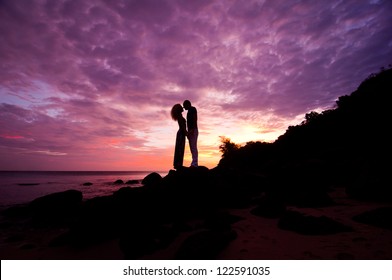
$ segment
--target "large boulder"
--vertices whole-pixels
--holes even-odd
[[[22,217],[28,217],[30,214],[30,210],[28,206],[24,205],[15,205],[17,206],[12,206],[2,211],[1,210],[1,215],[2,215],[9,218]]]
[[[224,231],[225,230],[229,230],[231,229],[231,225],[235,223],[244,219],[245,218],[235,215],[228,213],[230,212],[222,211],[218,211],[214,213],[209,213],[205,219],[204,225],[207,229]]]
[[[145,186],[154,186],[160,183],[162,179],[162,177],[159,173],[153,172],[148,175],[142,180],[142,184]]]
[[[38,198],[34,200],[29,204],[29,208],[31,211],[35,220],[39,222],[61,222],[65,219],[73,217],[80,209],[81,204],[83,196],[81,191],[75,190],[68,190],[62,192],[54,193]]]
[[[273,196],[266,196],[261,199],[261,200],[259,205],[251,210],[251,213],[256,216],[267,218],[278,218],[282,216],[285,212],[286,210],[286,206],[283,200]]]
[[[73,245],[80,247],[83,247],[109,238],[113,238],[118,232],[119,224],[121,221],[122,216],[119,216],[113,196],[102,196],[92,198],[84,202],[77,220],[72,223],[70,230],[70,239]]]
[[[190,236],[182,243],[175,256],[176,259],[195,260],[202,260],[215,259],[222,250],[233,240],[237,237],[237,233],[233,230],[202,230]]]
[[[145,224],[140,224],[129,230],[122,233],[119,240],[119,246],[124,255],[124,259],[138,259],[142,257],[147,254],[151,254],[157,250],[165,248],[174,240],[177,234],[171,227],[167,226],[154,225],[154,223],[148,223],[147,220]]]
[[[171,170],[165,177],[163,181],[164,184],[176,187],[184,188],[185,185],[189,189],[197,188],[199,190],[209,185],[210,181],[210,173],[208,168],[203,166],[195,167],[190,168],[184,167],[175,171]]]
[[[124,181],[120,179],[116,180],[113,184],[117,185],[121,185],[124,184]]]

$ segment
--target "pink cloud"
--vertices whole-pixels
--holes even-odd
[[[99,159],[97,154],[114,155],[124,163],[130,152],[141,157],[148,152],[166,159],[164,167],[169,166],[176,124],[171,121],[168,113],[172,105],[189,98],[198,108],[200,115],[200,126],[206,137],[200,140],[206,152],[218,147],[215,139],[224,133],[236,135],[235,127],[246,123],[261,132],[259,138],[263,140],[268,133],[281,133],[300,116],[312,110],[330,108],[338,97],[354,90],[365,77],[392,62],[387,60],[392,56],[391,20],[392,4],[387,1],[220,1],[216,0],[190,1],[181,0],[165,1],[27,1],[15,1],[5,0],[0,3],[0,31],[2,42],[0,46],[0,88],[1,120],[0,135],[20,136],[25,138],[0,137],[0,144],[4,158],[23,154],[31,160],[35,155],[41,162],[45,156],[59,155],[75,165],[76,157]],[[0,169],[8,168],[4,161]],[[60,168],[65,164],[58,162]]]

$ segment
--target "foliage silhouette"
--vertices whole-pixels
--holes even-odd
[[[306,114],[303,122],[295,126],[289,126],[285,133],[272,143],[249,142],[242,147],[224,138],[220,150],[224,152],[219,166],[246,170],[259,171],[265,174],[271,170],[276,173],[281,172],[283,166],[294,165],[300,162],[321,162],[326,174],[329,171],[331,180],[338,176],[340,180],[344,178],[351,180],[366,181],[373,185],[380,185],[383,178],[386,179],[391,166],[389,155],[392,154],[391,147],[392,140],[389,132],[392,121],[390,110],[392,93],[392,69],[383,68],[379,73],[371,75],[360,84],[357,90],[348,95],[339,97],[333,109],[326,110],[320,113],[312,111]]]

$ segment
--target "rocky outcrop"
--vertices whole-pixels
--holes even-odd
[[[267,218],[278,218],[282,216],[285,212],[286,210],[286,206],[284,201],[275,197],[274,197],[269,196],[262,198],[258,206],[257,206],[250,211],[254,215]]]
[[[142,181],[142,184],[145,186],[151,186],[156,185],[160,183],[162,179],[162,176],[159,174],[155,172],[148,174]]]
[[[114,182],[112,183],[116,185],[120,185],[124,184],[124,181],[120,179],[119,179]]]
[[[181,245],[175,257],[176,259],[193,260],[204,260],[215,259],[221,250],[223,250],[231,241],[235,239],[237,235],[235,231],[231,230],[222,231],[218,230],[202,230],[197,232],[186,239]]]
[[[138,181],[140,180],[128,180],[128,182],[127,180],[125,184],[129,185],[133,185],[141,183]]]
[[[43,223],[57,223],[75,217],[78,213],[80,209],[83,197],[81,192],[76,190],[67,190],[67,191],[50,194],[36,199],[32,201],[29,205],[30,210],[33,217],[36,222]]]
[[[230,209],[249,208],[252,214],[262,217],[279,219],[278,226],[282,229],[293,231],[301,234],[314,235],[332,234],[351,230],[349,228],[326,217],[318,217],[306,216],[298,212],[286,211],[289,205],[301,205],[321,207],[329,205],[326,187],[319,190],[307,181],[299,185],[302,176],[296,176],[295,180],[279,179],[274,175],[267,175],[218,167],[211,170],[205,167],[173,169],[163,178],[157,173],[152,173],[144,178],[140,187],[134,187],[125,185],[111,195],[98,197],[82,201],[82,193],[72,190],[42,197],[32,201],[27,209],[11,209],[6,212],[10,217],[25,215],[27,210],[40,225],[49,225],[55,222],[68,226],[68,231],[54,239],[49,245],[54,246],[62,246],[66,244],[81,248],[110,239],[118,239],[120,248],[126,259],[137,259],[166,247],[182,233],[186,231],[189,236],[182,243],[174,257],[178,259],[214,259],[237,235],[234,224],[244,218],[230,214]],[[296,181],[295,185],[288,183]],[[116,184],[122,185],[123,181]]]

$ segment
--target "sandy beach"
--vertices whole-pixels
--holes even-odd
[[[347,259],[359,260],[392,259],[392,230],[379,228],[353,221],[352,216],[380,207],[392,205],[376,203],[366,203],[349,199],[340,187],[331,194],[338,205],[322,208],[290,208],[314,216],[320,216],[324,215],[342,223],[349,225],[353,228],[353,232],[316,236],[304,235],[277,228],[278,219],[272,219],[255,216],[250,212],[252,208],[242,209],[231,209],[229,212],[244,219],[234,223],[233,228],[238,235],[218,256],[217,259],[240,260],[303,260],[322,259],[326,260]],[[147,257],[151,259],[171,259],[179,244],[185,237],[180,240],[167,249]]]

